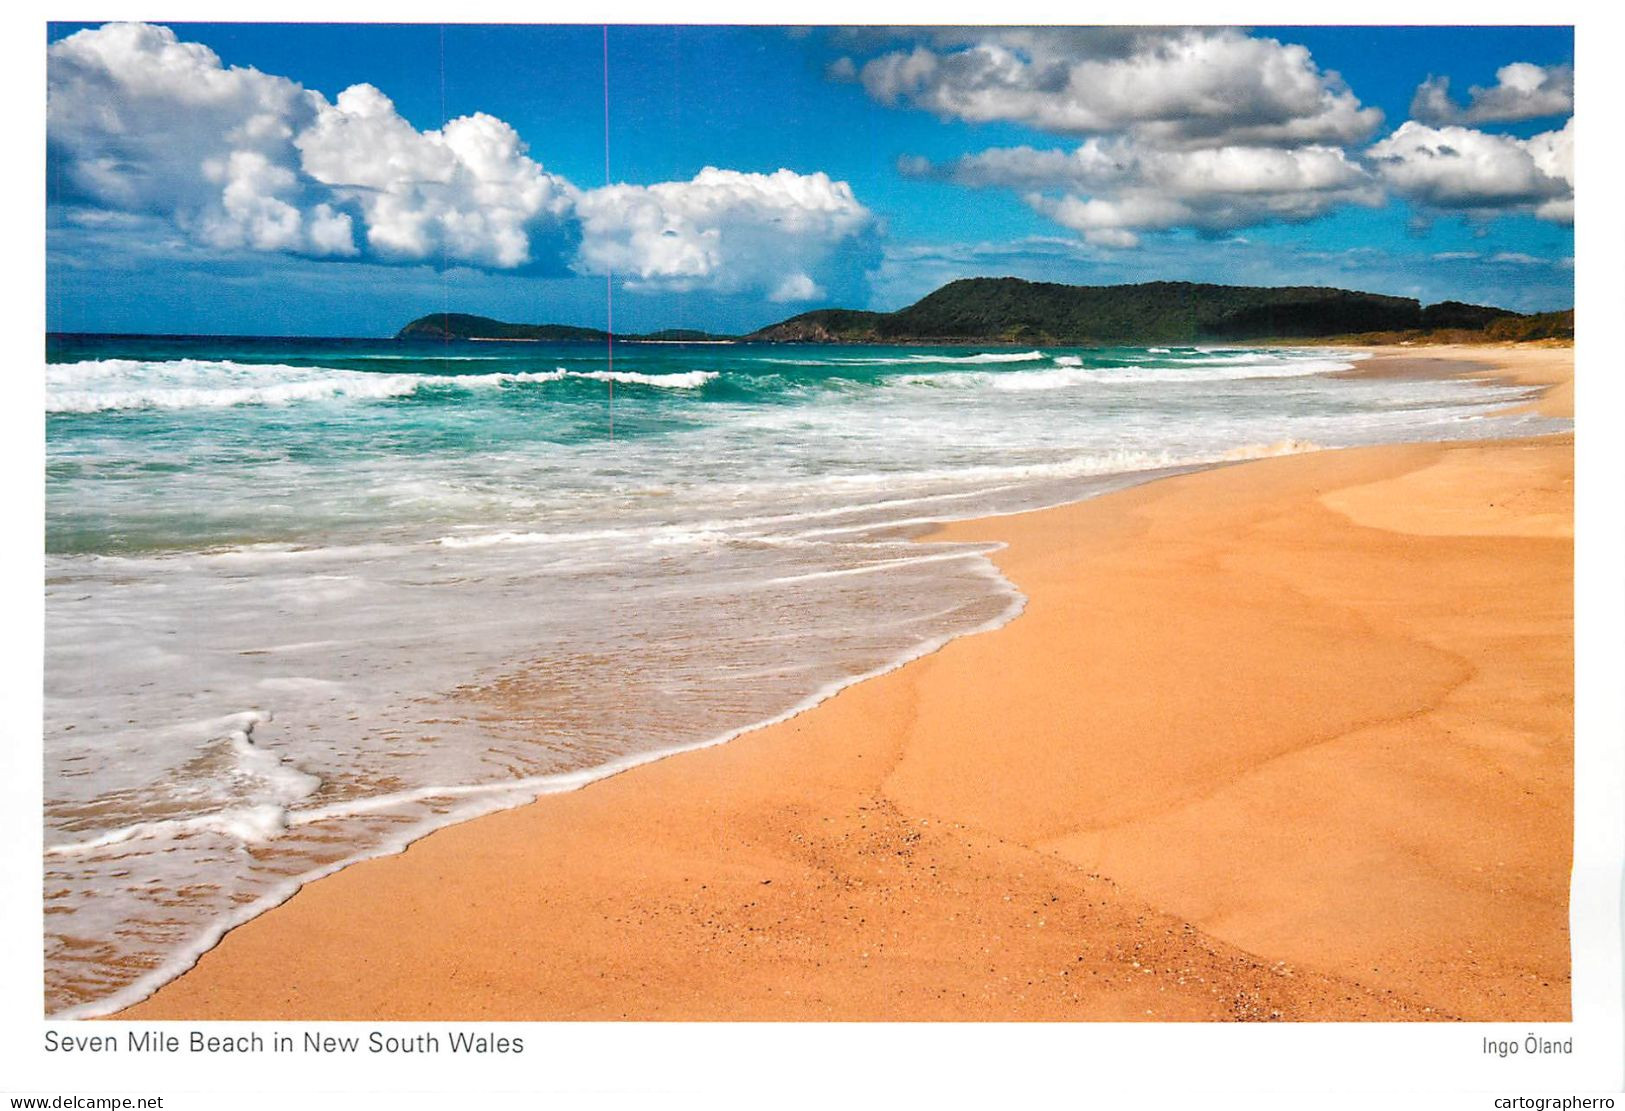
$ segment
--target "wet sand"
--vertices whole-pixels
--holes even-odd
[[[1572,826],[1572,437],[1392,446],[1274,458],[1180,476],[1060,509],[952,525],[942,536],[1007,542],[994,559],[1030,601],[1016,620],[859,685],[784,723],[428,836],[400,855],[351,866],[233,932],[191,971],[120,1017],[334,1019],[1562,1020],[1570,1016],[1567,908]],[[1572,349],[1381,351],[1359,374],[1416,373],[1415,357],[1451,360],[1426,368],[1547,385],[1541,409],[1560,415],[1571,402]]]

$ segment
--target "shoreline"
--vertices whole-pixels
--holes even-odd
[[[1506,410],[1506,416],[1527,412],[1573,419],[1573,347],[1544,345],[1488,346],[1457,344],[1417,347],[1396,345],[1348,347],[1342,350],[1363,351],[1373,356],[1349,371],[1339,372],[1338,376],[1356,378],[1456,377],[1493,383],[1539,388],[1540,392],[1531,402]]]
[[[1371,567],[1441,546],[1482,575],[1511,570],[1490,550],[1522,545],[1561,569],[1563,507],[1457,506],[1492,482],[1539,486],[1572,465],[1571,436],[1534,440],[1379,446],[1274,458],[1195,472],[1051,510],[951,524],[932,536],[1007,542],[991,559],[1032,602],[1023,617],[852,686],[789,720],[434,833],[399,854],[349,866],[233,932],[190,971],[116,1017],[347,1018],[1549,1018],[1567,1015],[1566,883],[1572,751],[1562,780],[1563,737],[1549,737],[1532,772],[1511,721],[1495,746],[1429,764],[1366,802],[1402,796],[1433,834],[1358,825],[1345,777],[1324,800],[1375,859],[1316,829],[1300,799],[1330,768],[1381,778],[1383,742],[1362,733],[1460,712],[1464,646],[1396,616],[1438,599],[1384,597],[1370,613],[1315,593],[1280,547],[1295,526],[1298,544],[1351,531],[1369,553],[1353,585],[1379,596],[1389,583]],[[1498,776],[1531,776],[1561,817],[1528,832],[1511,902],[1474,884],[1460,853],[1484,834],[1453,798],[1430,795],[1412,779],[1461,779],[1493,755]],[[1338,902],[1365,867],[1394,853],[1422,854],[1448,891],[1425,893],[1413,873],[1378,867],[1390,898],[1427,916],[1398,921]],[[1457,983],[1436,968],[1384,969],[1397,937],[1431,940],[1433,962],[1454,967],[1432,922],[1485,937],[1471,952],[1485,971]],[[1164,621],[1127,612],[1128,645],[1103,633],[1080,652],[1076,623],[1131,586],[1161,599]],[[1230,605],[1247,582],[1222,566],[1246,538],[1277,591],[1291,579],[1292,611],[1262,594],[1253,628]],[[1573,386],[1540,360],[1472,346],[1470,356],[1548,390],[1535,404],[1559,412]],[[1338,662],[1317,680],[1336,703],[1278,714],[1272,700],[1316,652]],[[1195,727],[1148,692],[1147,663],[1223,712]],[[1209,675],[1156,638],[1195,613],[1206,623],[1191,643],[1223,648]],[[1137,553],[1151,532],[1184,559],[1179,573],[1149,588]],[[1296,835],[1336,859],[1341,880],[1330,884],[1278,840]],[[1216,829],[1262,853],[1268,868],[1202,843]],[[1188,576],[1206,569],[1229,587],[1218,607]],[[1451,513],[1422,521],[1395,510],[1395,494],[1426,517],[1431,497]],[[1201,745],[1143,745],[1162,725]],[[1288,643],[1250,658],[1248,630]],[[1499,638],[1532,622],[1528,609],[1504,618]],[[1081,705],[1047,705],[1074,686],[1089,689]],[[1439,611],[1430,620],[1453,630],[1474,615]],[[1229,541],[1193,556],[1203,530]],[[1239,665],[1251,696],[1228,698]],[[990,691],[989,675],[1014,667],[1003,689]],[[1387,663],[1388,673],[1348,646],[1355,643]],[[1273,548],[1251,531],[1271,521]],[[1314,944],[1293,946],[1309,922]],[[990,762],[987,738],[1005,740]]]

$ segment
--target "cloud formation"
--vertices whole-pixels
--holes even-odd
[[[336,199],[358,206],[364,218],[367,244],[382,258],[414,260],[436,257],[503,270],[531,263],[531,233],[541,225],[555,225],[568,215],[579,191],[528,157],[525,145],[511,126],[482,112],[452,120],[441,129],[420,132],[398,114],[391,100],[372,85],[360,84],[343,91],[332,105],[320,100],[314,123],[295,137],[305,175],[329,188]]]
[[[1573,120],[1560,130],[1543,133],[1526,140],[1457,126],[1432,127],[1409,120],[1387,138],[1371,146],[1367,152],[1376,172],[1392,190],[1427,208],[1487,215],[1519,210],[1553,222],[1573,222]]]
[[[1540,66],[1518,61],[1497,70],[1497,84],[1490,87],[1470,86],[1468,104],[1462,107],[1450,96],[1450,79],[1444,76],[1431,76],[1418,87],[1411,103],[1410,116],[1425,124],[1473,124],[1520,121],[1569,114],[1573,108],[1573,68],[1567,65]]]
[[[318,100],[293,81],[241,67],[224,68],[215,54],[200,44],[180,42],[169,29],[141,24],[111,24],[97,30],[80,32],[53,45],[49,50],[47,106],[50,192],[57,199],[126,211],[164,214],[205,243],[316,254],[352,254],[344,216],[330,207],[318,210],[297,176],[293,135],[314,119]]]
[[[370,84],[356,84],[329,99],[286,78],[223,63],[213,51],[159,26],[127,22],[79,32],[49,46],[47,128],[51,202],[68,209],[162,217],[206,247],[380,262],[460,265],[501,271],[532,267],[628,275],[627,288],[758,293],[787,302],[821,297],[828,265],[874,230],[875,220],[846,184],[819,173],[748,174],[708,168],[691,181],[582,190],[533,159],[520,135],[504,120],[478,112],[421,132],[400,114],[388,96]]]
[[[930,44],[881,54],[854,72],[874,99],[973,122],[1003,121],[1086,139],[1072,151],[995,148],[938,167],[915,157],[898,163],[904,174],[939,177],[974,187],[1020,190],[1026,203],[1098,247],[1138,247],[1143,233],[1185,228],[1215,233],[1280,221],[1306,221],[1345,204],[1381,204],[1381,184],[1342,148],[1367,139],[1383,119],[1380,110],[1364,107],[1337,74],[1319,69],[1306,48],[1228,28],[933,31]]]
[[[1098,246],[1137,247],[1140,232],[1189,227],[1214,233],[1279,221],[1299,223],[1346,204],[1373,206],[1382,202],[1382,190],[1368,172],[1335,147],[1310,146],[1286,148],[1246,146],[1168,150],[1124,138],[1091,138],[1073,151],[998,148],[965,157],[940,169],[916,162],[905,165],[905,172],[935,174],[974,187],[1005,187],[1025,191],[1027,203]]]
[[[872,213],[857,201],[850,186],[820,172],[805,176],[783,169],[769,175],[706,167],[690,181],[639,185],[616,185],[587,192],[577,202],[583,241],[574,267],[583,274],[625,274],[627,288],[684,292],[700,289],[728,293],[761,288],[775,301],[808,301],[826,292],[814,275],[831,272],[831,264],[842,252],[859,246],[876,225]]]
[[[161,26],[112,24],[70,36],[48,47],[48,158],[51,210],[67,224],[117,236],[114,216],[177,230],[195,252],[280,252],[318,259],[616,277],[629,290],[668,293],[751,294],[787,304],[848,297],[880,258],[881,222],[846,184],[823,173],[752,173],[709,167],[690,180],[582,188],[547,168],[508,122],[479,112],[419,131],[380,89],[360,83],[329,97],[282,76],[224,63],[214,52]],[[1367,147],[1382,118],[1298,44],[1217,28],[865,28],[830,32],[845,51],[826,71],[831,80],[857,82],[877,101],[966,122],[1017,124],[1067,139],[993,148],[940,163],[905,155],[901,173],[1010,192],[1093,248],[1152,248],[1146,237],[1182,228],[1216,235],[1404,197],[1421,216],[1529,214],[1555,223],[1573,221],[1572,123],[1526,140],[1479,128],[1571,111],[1573,68],[1514,62],[1458,103],[1446,78],[1430,78],[1416,91],[1410,120]]]
[[[1363,146],[1382,119],[1379,110],[1364,107],[1335,73],[1321,70],[1305,48],[1228,29],[942,29],[926,30],[913,46],[898,50],[894,31],[849,39],[853,46],[892,47],[861,66],[844,57],[829,68],[831,79],[860,81],[874,100],[969,122],[1006,122],[1082,138],[1075,150],[998,147],[940,164],[912,155],[897,160],[902,174],[1019,192],[1029,206],[1099,247],[1137,248],[1144,233],[1182,229],[1216,234],[1270,223],[1307,221],[1347,205],[1374,207],[1396,194],[1430,210],[1463,212],[1478,218],[1525,212],[1553,222],[1573,221],[1572,126],[1526,140],[1463,127],[1466,122],[1509,122],[1571,110],[1573,68],[1516,63],[1501,68],[1495,87],[1471,89],[1466,107],[1451,101],[1447,79],[1431,77],[1416,93],[1413,119],[1370,147]]]
[[[1084,30],[1068,35],[1031,31],[986,32],[981,41],[955,48],[920,46],[871,58],[856,74],[869,94],[880,103],[918,107],[943,117],[975,122],[1012,122],[1059,134],[1082,135],[1130,131],[1141,139],[1168,146],[1344,144],[1365,139],[1381,124],[1381,111],[1363,106],[1336,74],[1320,70],[1306,48],[1225,29],[1190,28],[1093,35]]]

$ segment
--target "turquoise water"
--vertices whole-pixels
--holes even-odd
[[[182,969],[224,929],[282,899],[309,877],[401,845],[430,829],[774,719],[961,634],[1008,620],[1023,602],[976,545],[914,542],[932,522],[1054,505],[1194,466],[1357,443],[1519,434],[1551,426],[1537,417],[1487,418],[1519,393],[1503,386],[1340,377],[1354,359],[1328,350],[912,348],[616,345],[54,337],[47,347],[46,815],[47,1007],[94,1014],[139,997]]]

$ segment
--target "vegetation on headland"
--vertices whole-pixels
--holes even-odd
[[[498,340],[544,342],[604,342],[611,334],[603,330],[560,324],[522,324],[505,322],[482,316],[460,313],[433,313],[412,321],[397,332],[396,339],[465,340]],[[647,334],[615,334],[615,340],[630,342],[709,342],[734,338],[691,329],[664,329]]]
[[[1562,336],[1572,334],[1572,311],[1528,317],[1505,309],[1448,301],[1424,307],[1415,299],[1324,287],[1254,287],[1172,282],[1111,286],[1073,286],[1008,278],[973,278],[949,283],[909,307],[888,314],[838,309],[806,312],[744,337],[750,341],[861,343],[988,343],[1070,345],[1331,338],[1365,334],[1424,335],[1446,331],[1490,342]]]
[[[837,308],[809,311],[738,338],[744,342],[801,343],[1100,345],[1265,340],[1331,340],[1371,342],[1509,342],[1573,339],[1573,310],[1527,315],[1500,308],[1448,301],[1426,306],[1414,299],[1325,287],[1257,287],[1171,282],[1110,286],[1075,286],[1007,278],[972,278],[951,282],[906,308],[887,313]],[[418,319],[401,330],[398,338],[599,341],[609,338],[604,331],[563,325],[511,324],[468,314],[438,313]],[[622,341],[706,342],[736,338],[672,329],[647,334],[615,336]]]
[[[1546,313],[1501,316],[1477,328],[1443,326],[1405,331],[1362,333],[1327,338],[1335,341],[1366,345],[1414,344],[1474,344],[1537,343],[1547,346],[1572,346],[1574,335],[1574,309]]]

